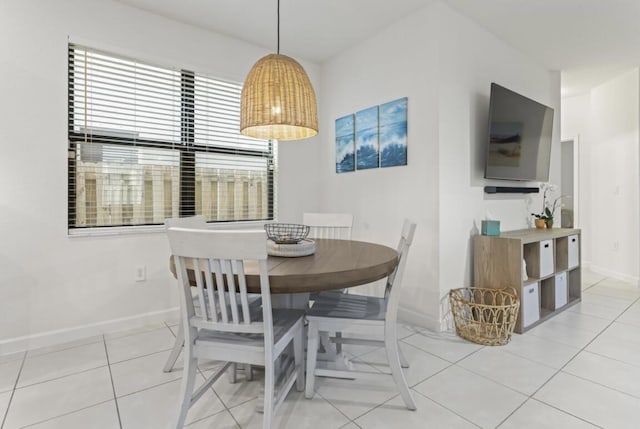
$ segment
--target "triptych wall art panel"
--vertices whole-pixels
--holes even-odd
[[[380,105],[380,128],[379,132],[380,138],[380,166],[385,167],[407,165],[407,97]]]
[[[336,120],[336,173],[350,172],[355,170],[355,118],[353,114],[351,114]]]
[[[336,172],[340,173],[382,167],[387,167],[407,165],[407,96],[381,105],[365,109],[353,114],[336,119]]]
[[[356,135],[356,166],[358,170],[376,168],[379,166],[378,133],[378,105],[355,113]]]

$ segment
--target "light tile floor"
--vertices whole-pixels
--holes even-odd
[[[406,411],[393,383],[319,378],[314,399],[307,401],[301,393],[291,391],[277,417],[276,428],[459,428],[639,428],[640,422],[640,288],[583,271],[583,302],[522,335],[515,335],[507,346],[483,347],[461,340],[451,333],[435,333],[408,326],[400,327],[401,348],[412,365],[405,373],[419,408],[416,412]],[[87,339],[69,344],[0,357],[0,416],[2,429],[29,428],[92,428],[157,429],[173,427],[177,406],[182,360],[173,372],[165,374],[162,369],[175,335],[175,320],[145,329]],[[260,428],[262,415],[255,412],[262,381],[258,370],[254,381],[246,382],[241,374],[236,384],[230,384],[226,377],[221,378],[190,411],[187,422],[189,429],[222,428]],[[383,370],[384,352],[368,347],[353,347],[346,349],[357,364],[373,370]],[[209,362],[200,367],[202,379],[220,364]]]

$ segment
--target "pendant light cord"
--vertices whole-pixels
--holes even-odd
[[[277,0],[277,54],[279,54],[280,42],[280,0]]]

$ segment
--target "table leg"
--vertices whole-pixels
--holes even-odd
[[[292,294],[272,294],[271,297],[272,308],[300,309],[307,309],[309,304],[309,293],[296,293]]]

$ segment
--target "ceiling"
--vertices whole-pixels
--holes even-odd
[[[574,95],[585,91],[623,71],[640,65],[640,0],[441,0],[497,36],[550,69],[562,71],[563,95]],[[281,34],[280,47],[282,53],[320,63],[375,34],[392,23],[438,0],[281,0]],[[230,36],[272,50],[276,49],[276,0],[117,0],[123,3],[173,19]]]

